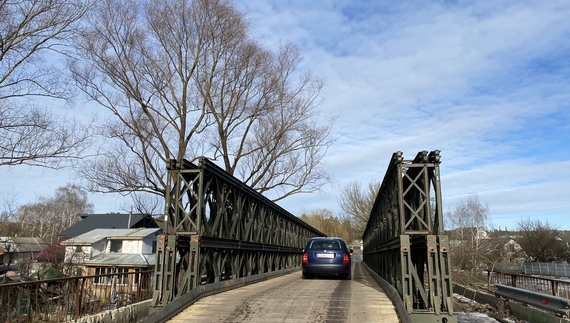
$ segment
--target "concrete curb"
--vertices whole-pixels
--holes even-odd
[[[114,310],[110,310],[100,313],[84,317],[71,321],[75,323],[107,323],[111,322],[116,323],[129,323],[136,322],[142,319],[149,314],[149,307],[152,300],[146,300],[138,303],[128,305]]]

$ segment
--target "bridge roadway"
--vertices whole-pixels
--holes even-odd
[[[332,323],[351,322],[365,323],[369,322],[382,323],[398,323],[399,320],[392,302],[369,274],[361,262],[358,255],[354,255],[353,260],[352,281],[345,280],[322,278],[303,280],[300,272],[296,272],[250,285],[202,298],[188,307],[170,320],[171,323],[192,322],[199,322],[203,323],[212,322],[235,323],[239,322],[262,323],[300,323],[313,322]]]

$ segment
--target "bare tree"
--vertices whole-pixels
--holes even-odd
[[[340,237],[348,243],[350,242],[349,230],[348,229],[339,218],[336,217],[331,210],[327,209],[316,209],[318,210],[313,210],[308,214],[304,214],[299,218],[303,221],[329,236]]]
[[[89,136],[87,127],[81,127],[73,120],[57,117],[48,109],[41,108],[29,99],[41,97],[61,99],[69,98],[69,89],[62,80],[62,70],[57,67],[60,50],[71,32],[71,26],[77,22],[87,10],[87,4],[81,1],[53,0],[0,0],[0,165],[11,165],[26,164],[59,168],[63,159],[77,157],[84,147]]]
[[[16,196],[4,196],[2,201],[6,210],[0,211],[0,236],[11,237],[15,236],[21,232],[21,227],[16,223],[15,218],[15,214],[17,210],[16,201]]]
[[[473,194],[462,200],[456,208],[447,218],[451,231],[450,238],[455,241],[456,245],[452,249],[452,254],[454,262],[458,267],[463,269],[468,268],[476,268],[482,256],[480,253],[480,240],[483,238],[484,232],[488,224],[489,205],[480,203],[478,195]]]
[[[366,188],[362,188],[360,184],[356,182],[352,182],[347,185],[341,190],[341,194],[339,200],[339,205],[344,212],[352,219],[352,223],[357,235],[361,237],[364,232],[377,195],[381,185],[381,183],[376,181],[371,181]]]
[[[251,38],[248,25],[243,14],[225,0],[164,1],[105,0],[100,2],[88,20],[77,45],[77,59],[70,65],[77,83],[87,95],[114,114],[104,129],[109,139],[99,153],[99,158],[82,169],[82,176],[88,180],[92,191],[130,193],[135,191],[163,195],[165,184],[165,165],[169,159],[193,159],[200,155],[217,161],[227,171],[258,191],[278,200],[293,194],[318,190],[329,180],[321,159],[332,142],[329,135],[333,120],[320,115],[318,96],[324,83],[309,72],[297,71],[302,58],[299,50],[290,44],[282,45],[277,54],[268,51]]]
[[[42,197],[33,203],[21,206],[18,210],[16,215],[23,232],[30,236],[42,238],[46,242],[51,244],[56,242],[58,234],[78,221],[77,215],[87,213],[93,212],[93,204],[89,203],[87,197],[87,193],[76,185],[66,185],[68,186],[58,188],[54,197]]]
[[[556,226],[549,224],[548,220],[533,219],[528,218],[526,219],[522,219],[518,222],[519,232],[520,235],[517,239],[524,251],[524,255],[528,261],[535,262],[550,262],[554,260],[565,260],[568,256],[568,251],[565,243],[562,238],[562,233],[558,230]]]

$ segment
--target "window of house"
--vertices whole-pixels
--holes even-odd
[[[119,268],[105,267],[95,267],[95,275],[113,274],[114,273],[119,274],[114,276],[96,277],[94,279],[94,284],[107,285],[112,285],[115,278],[117,285],[124,285],[128,284],[128,268],[124,268],[120,267]]]
[[[106,248],[106,243],[105,241],[101,241],[100,243],[99,250],[102,253],[104,253]]]
[[[112,277],[108,276],[104,276],[106,277],[95,277],[94,280],[94,284],[105,284],[110,285],[112,282]],[[112,272],[112,268],[110,267],[96,267],[95,270],[94,274],[97,275],[111,274]]]
[[[157,242],[156,240],[152,242],[152,252],[150,253],[156,253],[157,247]]]
[[[121,274],[116,276],[118,286],[119,285],[124,285],[128,284],[128,277],[127,272],[128,274],[128,268],[116,268],[115,271],[116,273]]]
[[[82,246],[75,246],[75,252],[82,252]]]
[[[120,253],[122,249],[122,240],[111,240],[110,251],[111,252],[116,252]]]

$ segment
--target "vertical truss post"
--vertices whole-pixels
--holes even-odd
[[[449,249],[449,240],[447,235],[437,235],[438,243],[438,251],[440,264],[440,268],[442,288],[442,293],[443,301],[442,308],[449,309],[452,314],[453,312],[453,290],[451,274],[451,263]]]
[[[409,239],[409,236],[403,234],[400,238],[400,261],[399,261],[401,273],[401,294],[403,298],[404,303],[410,314],[413,307],[414,298],[413,283],[413,265],[411,257],[411,247]]]

